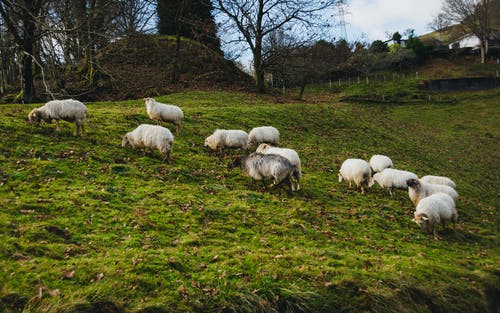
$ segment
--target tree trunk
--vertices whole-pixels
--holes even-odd
[[[480,42],[480,46],[481,62],[482,64],[485,63],[485,45],[484,41],[482,41]]]
[[[300,91],[299,96],[299,100],[302,100],[303,98],[303,96],[306,85],[307,84],[303,83],[302,82]]]
[[[262,56],[260,46],[259,48],[256,44],[256,48],[253,54],[254,60],[254,77],[256,85],[257,92],[260,93],[265,93],[265,85],[264,72],[262,64]]]
[[[24,11],[23,21],[24,27],[23,41],[22,48],[23,49],[22,62],[23,70],[22,68],[23,90],[23,103],[31,103],[35,95],[34,85],[33,80],[33,56],[35,41],[35,29],[36,27],[34,17],[30,14],[37,14],[34,9],[34,4],[30,1],[28,1],[28,10]]]

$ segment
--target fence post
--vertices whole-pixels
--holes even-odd
[[[416,79],[418,80],[419,79],[418,74],[418,70],[416,73]]]
[[[360,77],[358,75],[357,80],[358,85],[360,82]]]
[[[367,75],[366,78],[366,84],[369,84],[369,79]]]
[[[339,88],[341,85],[341,80],[339,77],[338,82]]]
[[[330,90],[332,88],[332,84],[330,79],[329,81],[329,86]]]

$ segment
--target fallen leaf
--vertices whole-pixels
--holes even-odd
[[[74,276],[75,271],[73,270],[64,270],[63,272],[62,279],[72,279]]]
[[[104,274],[102,273],[100,273],[96,275],[94,279],[91,280],[91,282],[97,282],[101,280],[104,276]]]
[[[59,289],[55,289],[53,290],[49,290],[49,294],[51,297],[55,297],[59,295],[60,294],[60,290]]]

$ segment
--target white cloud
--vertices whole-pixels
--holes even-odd
[[[351,0],[346,10],[348,12],[345,16],[346,25],[349,41],[360,39],[361,33],[367,34],[365,40],[371,41],[379,39],[383,40],[387,39],[386,32],[392,33],[396,31],[403,32],[408,29],[414,29],[417,35],[420,35],[428,32],[427,25],[439,11],[441,7],[441,1],[437,0]]]

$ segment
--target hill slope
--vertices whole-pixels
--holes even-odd
[[[143,35],[138,34],[118,40],[100,51],[96,58],[94,83],[96,87],[94,91],[88,94],[88,87],[79,85],[73,73],[67,73],[66,81],[68,81],[66,88],[74,94],[82,93],[82,96],[91,99],[107,100],[134,99],[149,96],[156,96],[188,88],[195,89],[245,89],[252,86],[252,78],[237,68],[232,62],[225,59],[222,55],[211,50],[199,43],[182,37],[179,53],[179,63],[180,79],[178,83],[173,84],[171,80],[176,46],[175,38],[168,36]]]
[[[53,124],[38,129],[27,124],[25,118],[33,106],[9,105],[0,108],[0,310],[34,312],[94,312],[98,309],[114,312],[164,312],[178,311],[253,312],[495,312],[499,304],[498,194],[499,168],[498,90],[463,96],[457,105],[365,105],[328,102],[276,104],[254,95],[207,92],[176,93],[158,99],[183,106],[186,118],[182,132],[175,135],[172,165],[164,164],[156,152],[145,155],[140,151],[120,147],[121,136],[141,123],[149,123],[142,100],[89,104],[88,134],[83,138],[75,138],[69,125],[62,122],[62,133],[55,133]],[[410,170],[420,175],[431,173],[449,175],[457,182],[460,195],[458,209],[460,221],[456,230],[439,231],[443,240],[435,241],[423,234],[411,220],[413,209],[405,191],[390,197],[387,191],[374,187],[365,195],[336,180],[341,161],[349,157],[369,158],[374,152],[390,155],[397,168]],[[228,157],[221,159],[203,150],[203,139],[216,128],[249,128],[271,124],[280,129],[282,145],[297,149],[302,158],[304,175],[301,191],[291,196],[276,190],[264,191],[238,170],[227,172]]]

